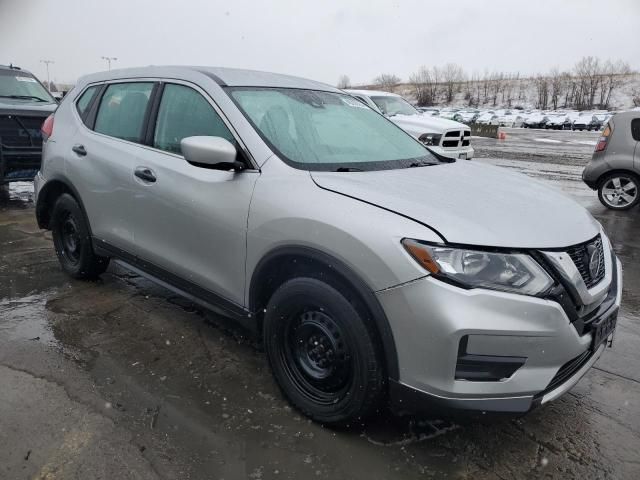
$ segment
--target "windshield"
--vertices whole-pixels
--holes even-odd
[[[42,101],[50,103],[56,102],[53,98],[41,84],[32,76],[24,72],[13,70],[0,70],[0,98],[13,98],[18,100],[31,101]]]
[[[393,96],[379,96],[371,98],[381,111],[385,114],[391,116],[399,114],[406,115],[417,115],[421,113],[414,108],[414,107],[401,97]]]
[[[371,170],[402,168],[424,162],[433,163],[439,162],[425,147],[382,116],[349,95],[329,92],[297,89],[241,87],[228,89],[232,98],[263,138],[281,158],[296,167],[311,170],[334,170],[338,169]]]

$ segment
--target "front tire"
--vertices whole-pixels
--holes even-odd
[[[613,210],[627,210],[637,205],[640,200],[640,193],[638,190],[640,186],[640,180],[636,175],[629,173],[613,173],[606,176],[600,183],[598,189],[598,197],[601,203],[606,207]]]
[[[337,426],[346,425],[363,419],[374,412],[381,402],[385,389],[385,377],[380,350],[374,330],[346,297],[331,285],[317,279],[301,277],[286,281],[272,296],[267,307],[264,322],[264,340],[265,348],[274,376],[283,393],[296,408],[314,420],[324,424]]]
[[[98,256],[94,253],[88,226],[81,208],[73,197],[68,194],[62,194],[54,205],[51,217],[51,227],[54,245],[59,261],[64,271],[72,277],[78,279],[94,279],[104,272],[109,264],[109,258]]]

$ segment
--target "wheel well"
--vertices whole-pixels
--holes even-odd
[[[258,331],[262,331],[262,322],[264,310],[273,294],[286,281],[296,277],[305,276],[325,281],[343,294],[366,321],[373,325],[384,356],[384,362],[388,375],[397,380],[399,375],[396,350],[391,329],[385,314],[373,292],[360,278],[341,262],[321,252],[303,247],[298,248],[294,247],[269,256],[259,263],[251,279],[249,300],[251,311],[256,313]]]
[[[602,183],[606,177],[610,176],[613,174],[623,174],[631,176],[640,181],[640,176],[636,173],[630,170],[620,169],[614,169],[616,170],[611,170],[604,173],[597,179],[596,184],[598,189],[601,187]]]
[[[67,193],[78,200],[72,189],[65,183],[59,180],[52,180],[45,185],[39,194],[36,206],[36,216],[39,228],[49,229],[52,210],[56,201],[62,194]]]

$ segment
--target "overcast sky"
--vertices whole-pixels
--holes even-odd
[[[405,79],[421,65],[440,65],[450,62],[459,63],[467,72],[504,71],[534,74],[554,67],[569,68],[581,57],[587,55],[626,60],[634,70],[640,70],[640,1],[636,0],[436,0],[274,0],[261,2],[257,0],[0,0],[0,65],[12,62],[32,71],[44,80],[46,72],[42,59],[54,60],[51,70],[52,81],[73,81],[83,74],[107,69],[101,56],[117,57],[116,68],[155,64],[189,64],[239,67],[293,74],[335,84],[341,74],[348,74],[353,84],[368,83],[381,72],[394,73]]]

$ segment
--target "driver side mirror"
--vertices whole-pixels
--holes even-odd
[[[181,139],[181,149],[186,161],[196,166],[201,167],[222,170],[241,170],[245,168],[245,163],[236,160],[237,155],[237,151],[234,145],[227,140],[221,137],[211,136],[192,136]]]

